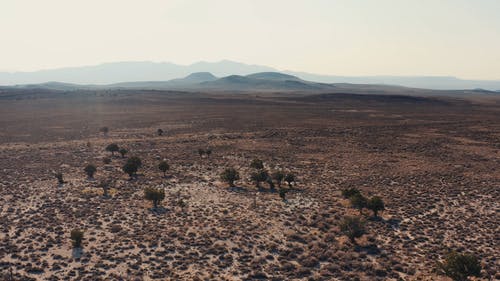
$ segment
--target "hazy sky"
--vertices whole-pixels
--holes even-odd
[[[0,71],[24,71],[69,66],[91,65],[105,62],[138,60],[165,61],[181,64],[189,64],[200,60],[215,61],[226,59],[275,67],[282,70],[293,70],[336,75],[447,75],[478,79],[500,79],[500,0],[273,0],[174,0],[0,0]]]

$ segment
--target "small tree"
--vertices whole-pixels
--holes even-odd
[[[456,281],[463,281],[468,280],[468,276],[474,276],[479,277],[481,270],[481,266],[480,262],[476,256],[469,254],[461,254],[453,251],[445,257],[445,261],[442,263],[438,263],[438,269],[439,273],[444,274]]]
[[[260,183],[266,181],[268,177],[269,177],[267,172],[263,170],[260,170],[262,171],[252,173],[251,176],[252,181],[254,181],[256,185],[256,187],[260,190],[262,190]]]
[[[120,148],[119,150],[119,154],[120,153],[122,158],[126,157],[125,156],[128,152],[128,150],[124,148]]]
[[[296,180],[295,175],[291,173],[287,174],[284,178],[285,182],[289,183],[288,184],[288,187],[291,188],[292,188],[292,182],[295,182]]]
[[[66,183],[65,182],[63,178],[63,174],[60,172],[59,172],[55,174],[56,179],[58,180],[58,184],[62,185],[62,184]]]
[[[342,196],[347,199],[353,196],[353,195],[360,194],[360,191],[356,188],[346,188],[348,189],[343,189],[342,192]]]
[[[76,248],[80,248],[84,237],[84,233],[82,230],[78,229],[73,229],[70,234],[70,238],[72,241],[73,247]]]
[[[119,151],[119,146],[115,143],[111,143],[113,144],[109,144],[105,149],[107,151],[111,152],[113,157],[114,155],[114,153]]]
[[[109,197],[109,188],[111,184],[111,180],[102,180],[99,184],[98,186],[102,188],[103,188],[103,196],[105,197]]]
[[[166,177],[166,171],[169,170],[170,167],[169,164],[165,161],[164,160],[160,162],[158,166],[159,170],[163,172],[164,177]]]
[[[145,199],[153,202],[153,208],[156,209],[157,209],[159,203],[164,200],[165,196],[165,193],[163,189],[157,188],[148,187],[144,189],[144,195]]]
[[[367,207],[367,200],[363,195],[359,194],[352,195],[349,199],[352,207],[359,210],[359,211],[362,216],[362,210]]]
[[[358,238],[362,236],[365,232],[364,224],[360,219],[359,217],[355,217],[347,216],[341,221],[340,225],[340,229],[341,233],[345,235],[349,238],[351,242],[355,244],[356,243],[355,238]]]
[[[271,176],[267,175],[266,182],[269,186],[271,192],[275,192],[275,186],[274,184]]]
[[[279,195],[281,199],[285,202],[286,202],[286,193],[288,193],[288,189],[284,188],[280,188],[279,191]]]
[[[383,201],[380,197],[376,196],[373,197],[369,199],[367,203],[367,208],[372,211],[373,211],[374,217],[376,217],[378,216],[378,212],[381,211],[385,210],[385,205]]]
[[[234,187],[235,186],[234,183],[235,181],[240,179],[239,173],[233,168],[226,168],[221,175],[221,180],[229,184],[230,187]]]
[[[93,177],[95,173],[97,170],[95,166],[91,164],[87,165],[84,169],[84,172],[87,174],[88,178],[93,179]]]
[[[281,184],[285,177],[285,174],[281,171],[277,171],[272,174],[272,177],[276,182],[278,186],[278,188],[281,188]]]
[[[258,170],[262,170],[264,168],[263,161],[259,159],[255,159],[251,161],[250,167],[255,169]]]
[[[158,136],[162,136],[164,132],[160,127],[157,131]]]
[[[209,159],[212,152],[212,148],[208,148],[205,150],[205,154],[206,154]]]
[[[129,176],[131,180],[134,176],[138,176],[136,174],[138,170],[142,165],[142,163],[140,159],[138,157],[134,156],[129,158],[122,168],[123,171],[129,175]]]

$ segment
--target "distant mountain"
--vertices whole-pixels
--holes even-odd
[[[362,76],[356,77],[324,75],[320,75],[303,72],[285,71],[279,72],[274,68],[258,65],[252,65],[225,60],[217,62],[199,62],[189,65],[181,65],[165,62],[158,63],[152,62],[124,62],[108,63],[91,66],[64,68],[31,72],[0,72],[0,85],[33,84],[39,84],[54,81],[83,85],[91,84],[96,85],[105,85],[114,84],[121,87],[166,87],[181,86],[195,82],[216,82],[216,77],[226,77],[232,75],[247,76],[248,79],[259,79],[289,81],[285,84],[294,84],[290,81],[295,81],[301,86],[308,87],[312,85],[302,85],[304,80],[325,83],[375,84],[380,85],[398,85],[408,87],[446,90],[451,89],[474,89],[479,88],[489,90],[500,90],[500,81],[492,80],[464,80],[453,77],[401,76]],[[213,73],[214,77],[206,76],[208,72]],[[226,81],[223,83],[233,83],[236,81]]]
[[[318,90],[332,88],[335,86],[329,85],[321,85],[317,83],[301,80],[300,78],[293,76],[275,72],[265,72],[261,73],[257,73],[245,76],[235,75],[224,77],[214,81],[200,83],[198,86],[206,89],[242,91],[249,90],[275,90],[279,91],[286,90],[294,91],[309,90]]]
[[[252,73],[270,71],[275,71],[275,69],[265,66],[251,65],[224,60],[217,62],[200,62],[189,65],[180,65],[164,62],[160,63],[150,62],[126,62],[108,63],[92,66],[64,68],[31,72],[0,72],[0,85],[33,84],[44,83],[50,81],[57,81],[66,83],[85,84],[98,84],[102,85],[126,82],[141,81],[165,81],[187,76],[193,73],[202,72],[209,72],[220,77],[231,75],[247,75]]]

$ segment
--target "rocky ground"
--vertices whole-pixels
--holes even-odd
[[[440,280],[434,271],[436,263],[451,249],[473,253],[481,259],[483,280],[500,280],[498,253],[500,249],[500,111],[497,104],[461,100],[314,95],[288,95],[284,97],[269,95],[212,95],[186,96],[147,94],[136,97],[120,94],[76,100],[62,98],[21,101],[8,98],[0,105],[2,132],[0,136],[0,273],[18,280]],[[366,196],[381,196],[387,206],[380,219],[374,219],[367,209],[362,216],[368,232],[353,245],[339,230],[339,222],[345,215],[359,215],[341,195],[341,190],[355,186]],[[250,180],[250,162],[255,158],[262,159],[268,171],[282,169],[295,174],[298,179],[284,203],[276,193],[257,190]],[[144,187],[161,187],[167,192],[162,211],[152,211],[150,202],[144,200]],[[121,168],[129,156],[138,156],[144,161],[137,180],[130,180]],[[242,177],[233,189],[220,181],[220,174],[227,167],[235,167]],[[69,235],[73,228],[84,229],[82,252],[73,249]],[[112,156],[104,149],[111,142],[130,150],[126,157]],[[104,179],[113,179],[110,198],[104,197],[98,183]],[[88,179],[82,169],[90,162],[98,167],[94,180]],[[165,158],[171,167],[165,178],[156,166]],[[214,151],[209,157],[200,157],[196,149],[209,147]],[[62,172],[66,183],[59,186],[53,172]],[[106,136],[98,132],[100,125],[109,125],[110,131]],[[159,127],[166,131],[162,137],[154,134]],[[107,156],[112,163],[102,163]]]

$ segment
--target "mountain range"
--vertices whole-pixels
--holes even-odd
[[[30,72],[0,72],[0,85],[23,85],[23,87],[33,87],[39,84],[49,88],[75,88],[77,83],[79,88],[87,87],[154,88],[162,89],[173,88],[199,88],[232,90],[237,89],[285,89],[304,90],[329,88],[328,84],[338,83],[384,85],[393,85],[416,88],[445,90],[462,89],[471,89],[500,90],[500,80],[465,80],[453,77],[421,76],[345,76],[320,75],[302,72],[288,71],[282,71],[266,66],[246,64],[224,60],[217,62],[200,62],[189,65],[179,65],[171,63],[139,62],[126,62],[108,63],[92,66],[63,68]]]

